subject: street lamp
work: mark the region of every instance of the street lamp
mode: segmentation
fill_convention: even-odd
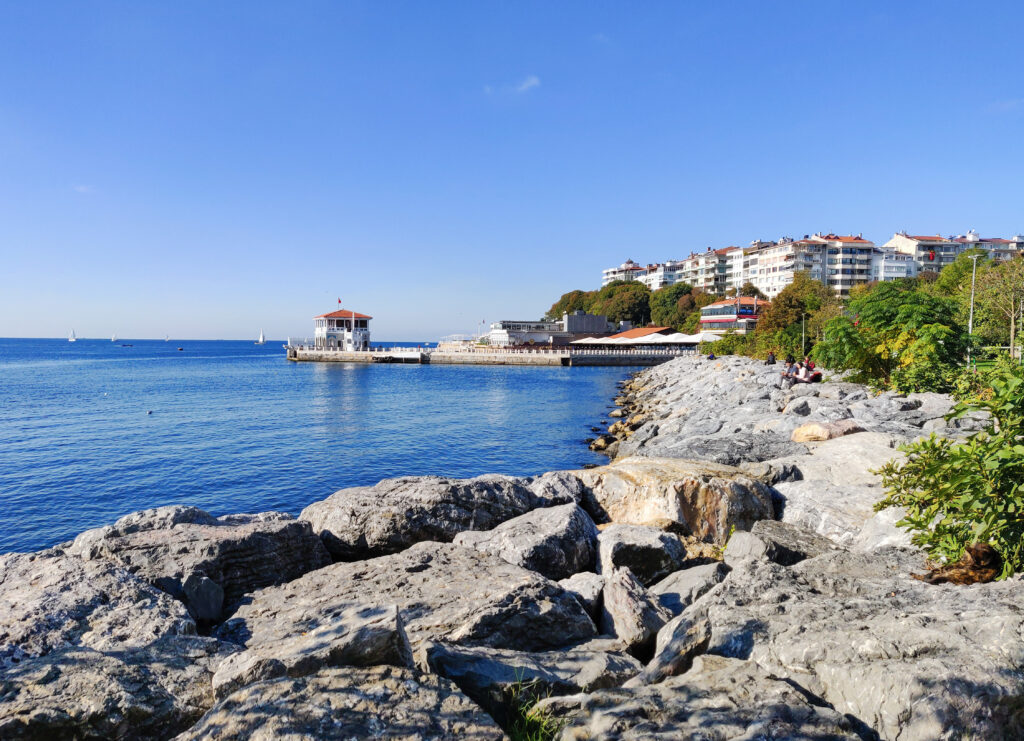
[[[805,327],[806,313],[802,313],[801,334],[801,356],[806,355],[805,332]]]
[[[973,333],[973,318],[974,310],[975,288],[977,260],[982,255],[978,253],[969,256],[973,263],[972,268],[972,277],[968,332],[970,338]],[[969,343],[968,350],[968,368],[970,365],[970,356],[971,348]]]

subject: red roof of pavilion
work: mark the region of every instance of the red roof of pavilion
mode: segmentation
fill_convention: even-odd
[[[340,310],[313,317],[316,318],[326,318],[355,319],[372,319],[372,316],[354,312],[349,310]]]

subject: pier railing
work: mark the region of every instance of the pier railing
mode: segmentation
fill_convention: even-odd
[[[656,347],[642,346],[610,348],[586,347],[538,347],[520,346],[506,347],[482,346],[455,349],[373,346],[366,350],[350,351],[335,347],[317,347],[312,338],[288,338],[288,349],[328,352],[364,353],[368,355],[384,353],[393,354],[428,354],[505,355],[536,355],[560,357],[594,356],[615,357],[672,357],[698,354],[696,346],[667,347]]]

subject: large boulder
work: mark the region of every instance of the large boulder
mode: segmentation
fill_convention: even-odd
[[[637,524],[656,522],[668,522],[701,540],[724,544],[732,529],[747,530],[758,520],[775,517],[770,489],[736,468],[716,464],[672,459],[644,458],[626,458],[598,468],[576,473],[592,493],[593,500],[600,509],[592,513],[598,521]]]
[[[505,521],[539,507],[572,502],[579,489],[578,480],[571,476],[542,478],[535,482],[505,476],[490,475],[469,479],[449,479],[433,476],[386,479],[373,486],[344,489],[306,507],[299,519],[310,523],[336,560],[349,561],[396,553],[418,542],[430,541],[451,542],[458,533],[469,530],[490,530]]]
[[[537,716],[565,724],[559,738],[563,741],[582,739],[614,739],[622,741],[675,741],[682,739],[742,740],[767,738],[780,739],[858,739],[848,720],[834,710],[812,704],[805,695],[786,682],[772,677],[752,662],[714,656],[699,656],[685,675],[672,677],[659,683],[551,698],[541,701],[532,712]]]
[[[499,556],[510,563],[535,571],[550,579],[557,580],[567,578],[576,573],[594,568],[598,531],[591,517],[577,504],[572,503],[553,507],[537,509],[507,521],[488,531],[466,531],[455,536],[454,543]]]
[[[178,736],[177,741],[247,739],[266,741],[273,739],[332,739],[339,740],[378,738],[411,741],[462,739],[469,741],[500,741],[505,738],[501,730],[488,715],[447,680],[439,676],[419,675],[410,669],[388,666],[365,668],[329,668],[301,678],[280,678],[243,687],[222,700],[188,731]]]
[[[637,686],[654,683],[683,673],[690,669],[694,658],[706,651],[711,635],[710,625],[706,619],[690,620],[680,615],[671,620],[659,631],[656,639],[654,656],[641,673],[629,680],[625,686]]]
[[[601,633],[616,637],[636,653],[643,655],[653,643],[659,630],[672,618],[672,614],[658,603],[657,598],[644,588],[628,569],[615,569],[606,577],[600,621]]]
[[[211,638],[170,635],[146,645],[123,650],[100,651],[82,646],[60,648],[43,656],[24,660],[0,675],[0,739],[104,738],[164,739],[189,727],[215,702],[210,679],[217,665],[231,654],[232,648]]]
[[[267,588],[250,596],[218,630],[219,637],[245,646],[252,635],[288,635],[302,614],[331,616],[352,603],[381,608],[396,606],[413,649],[425,640],[442,640],[463,645],[481,645],[522,650],[554,649],[594,636],[595,627],[575,595],[536,573],[512,565],[497,556],[450,544],[427,542],[416,545],[400,553],[354,563],[337,563],[280,586]]]
[[[766,520],[756,523],[750,532],[736,532],[730,539],[724,551],[725,561],[730,567],[739,560],[765,558],[785,566],[792,565],[806,559],[838,548],[834,541],[803,528],[773,520]]]
[[[674,615],[678,615],[717,584],[724,580],[730,569],[725,563],[717,561],[676,571],[650,587],[651,593],[655,595],[661,605]]]
[[[543,697],[592,691],[617,686],[639,673],[643,667],[639,661],[624,651],[600,651],[583,649],[530,653],[479,647],[464,647],[447,644],[427,643],[417,653],[417,662],[421,669],[441,675],[453,681],[458,687],[502,724],[508,724],[515,704]],[[520,696],[525,692],[529,697]]]
[[[84,561],[54,549],[36,554],[8,554],[0,556],[0,669],[9,668],[23,659],[43,656],[61,648],[79,647],[105,651],[117,651],[144,646],[166,636],[196,634],[196,625],[183,605],[125,570],[105,561]]]
[[[294,601],[283,605],[272,619],[260,619],[250,610],[243,608],[242,615],[223,630],[223,635],[242,640],[244,649],[222,661],[213,678],[213,688],[219,698],[242,686],[258,681],[285,676],[303,676],[329,666],[368,666],[380,664],[412,667],[412,654],[397,608],[393,605],[384,607],[350,603],[325,601],[311,595],[296,595]]]
[[[217,518],[193,507],[170,506],[131,514],[108,526],[87,531],[77,537],[68,551],[88,561],[105,560],[119,565],[186,603],[197,620],[218,621],[224,607],[229,607],[252,590],[290,580],[330,563],[329,555],[308,524],[283,513],[270,512],[252,515],[233,515]]]
[[[560,580],[559,584],[576,597],[592,617],[597,617],[601,604],[601,598],[604,586],[604,577],[592,572],[580,572],[566,579]]]
[[[621,524],[614,524],[605,528],[598,537],[598,573],[609,575],[617,568],[628,568],[642,584],[650,585],[681,568],[686,558],[686,549],[678,536],[649,526]]]
[[[739,561],[727,579],[682,614],[689,620],[708,619],[712,632],[708,653],[748,659],[772,675],[790,682],[871,726],[883,739],[984,738],[1020,737],[1022,729],[1017,709],[1024,698],[1024,679],[1019,670],[1024,660],[1024,583],[1016,579],[972,586],[932,586],[910,578],[910,573],[924,568],[923,558],[913,551],[890,549],[865,552],[834,551],[785,567],[765,559]]]

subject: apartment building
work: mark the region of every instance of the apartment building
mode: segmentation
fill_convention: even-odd
[[[627,261],[616,267],[606,269],[602,271],[602,287],[614,281],[619,280],[629,281],[638,280],[648,272],[648,267],[638,264],[627,258]]]
[[[892,238],[881,246],[885,249],[891,250],[911,256],[915,263],[917,272],[931,271],[938,272],[947,265],[952,263],[961,252],[968,248],[964,246],[970,243],[968,236],[958,239],[948,239],[938,235],[909,235],[904,231],[894,233]]]

